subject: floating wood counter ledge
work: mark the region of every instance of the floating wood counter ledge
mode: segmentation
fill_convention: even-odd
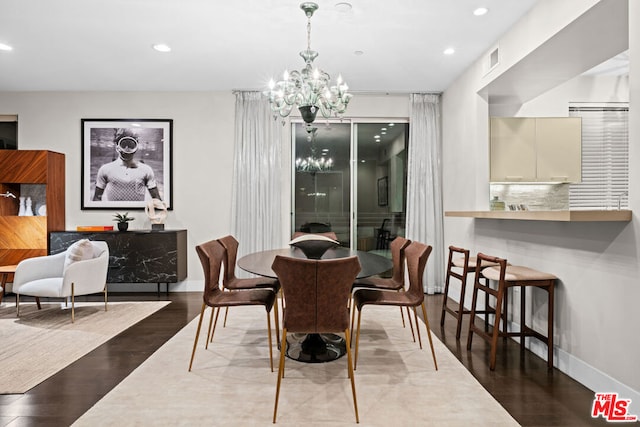
[[[610,221],[629,222],[632,218],[632,210],[560,210],[558,211],[446,211],[444,216],[451,217],[465,217],[485,219],[527,220],[534,221],[586,222],[605,222]]]

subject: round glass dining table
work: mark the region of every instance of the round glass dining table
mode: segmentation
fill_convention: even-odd
[[[346,342],[341,336],[333,334],[299,334],[288,334],[286,354],[289,358],[302,362],[313,363],[321,363],[335,360],[346,354]],[[278,278],[271,268],[276,255],[305,259],[307,258],[299,248],[290,247],[279,249],[262,251],[245,255],[238,260],[237,264],[242,270],[265,277]],[[353,250],[342,247],[328,249],[320,259],[332,259],[357,256],[361,266],[361,270],[356,278],[363,278],[386,272],[392,269],[393,265],[391,259],[372,253]]]

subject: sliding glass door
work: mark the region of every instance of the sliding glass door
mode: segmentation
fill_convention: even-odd
[[[406,180],[406,147],[408,136],[408,123],[389,121],[370,123],[342,121],[316,124],[309,126],[303,123],[293,123],[293,156],[294,160],[292,186],[293,206],[292,231],[322,232],[334,231],[342,245],[360,250],[386,252],[389,243],[396,235],[404,235]]]

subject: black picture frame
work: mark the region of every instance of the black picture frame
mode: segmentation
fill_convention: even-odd
[[[173,119],[81,119],[81,143],[82,161],[81,184],[81,210],[100,209],[143,209],[151,198],[147,183],[149,179],[153,179],[160,196],[170,211],[173,207],[172,167]],[[116,145],[128,142],[134,151],[132,167],[124,167],[118,162],[122,162]],[[98,172],[102,166],[101,182],[104,186],[101,200],[95,197]],[[119,187],[112,183],[121,182],[131,178],[131,188]],[[121,179],[109,180],[110,175]]]
[[[388,206],[388,178],[386,175],[385,177],[379,178],[377,182],[378,188],[378,206]]]

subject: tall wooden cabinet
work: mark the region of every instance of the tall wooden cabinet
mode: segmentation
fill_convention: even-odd
[[[23,259],[48,254],[48,232],[65,230],[65,154],[43,150],[0,150],[0,196],[0,223],[0,265],[16,264]],[[34,216],[18,216],[21,197],[31,197]]]

